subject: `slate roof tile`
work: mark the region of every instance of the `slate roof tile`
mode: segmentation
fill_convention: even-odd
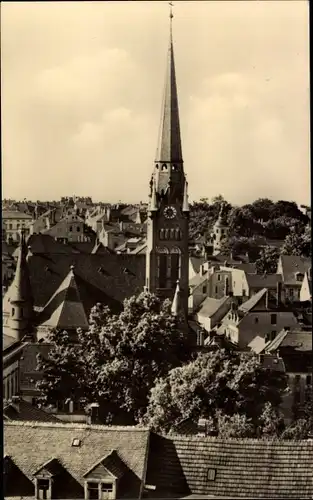
[[[232,498],[242,497],[261,498],[279,498],[310,499],[313,494],[313,443],[309,441],[270,441],[250,439],[234,439],[222,440],[218,438],[197,436],[173,436],[169,438],[155,437],[152,445],[154,450],[149,457],[147,483],[157,485],[156,491],[161,497],[163,491],[167,491],[169,484],[175,486],[177,493],[212,496],[217,498],[225,496]],[[208,480],[208,469],[215,469],[216,473],[215,481]]]
[[[138,498],[141,482],[144,481],[146,457],[148,446],[149,431],[145,428],[127,427],[113,427],[79,424],[51,423],[23,422],[4,422],[4,439],[5,449],[4,453],[10,457],[18,468],[32,481],[35,474],[45,462],[54,459],[59,460],[63,467],[80,485],[84,485],[84,475],[97,462],[114,450],[125,464],[133,473],[137,480],[135,491],[128,492],[132,498]],[[80,439],[80,447],[72,447],[73,439]]]
[[[285,285],[292,285],[301,286],[302,282],[297,280],[296,275],[297,272],[303,274],[307,271],[312,267],[312,263],[311,259],[300,256],[290,255],[281,255],[280,260],[282,271],[283,281]]]
[[[254,288],[276,288],[278,283],[282,283],[282,276],[279,274],[254,274],[246,273],[246,277],[249,287]]]
[[[96,297],[98,292],[98,300],[93,305],[97,302],[106,303],[116,309],[121,308],[124,299],[143,291],[145,280],[145,255],[111,254],[92,254],[87,256],[83,254],[50,254],[44,255],[33,255],[29,257],[28,262],[32,291],[34,299],[34,306],[39,309],[45,306],[67,275],[71,265],[75,266],[76,280],[80,279],[93,290],[92,298]],[[10,288],[4,299],[4,311],[6,311],[7,304],[10,293]]]
[[[20,398],[18,405],[10,402],[6,404],[3,410],[3,414],[4,418],[8,420],[19,421],[26,421],[49,422],[58,422],[59,420],[57,417],[33,406],[32,404]]]

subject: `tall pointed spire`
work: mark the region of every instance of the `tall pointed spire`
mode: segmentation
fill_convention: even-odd
[[[24,231],[22,229],[18,259],[14,279],[10,288],[9,298],[11,307],[10,316],[10,326],[12,331],[15,332],[15,336],[20,340],[25,334],[30,333],[31,323],[33,316],[33,299],[27,260],[27,253],[28,253],[26,244]]]
[[[164,93],[158,144],[156,156],[156,162],[165,163],[178,163],[183,162],[182,155],[179,114],[177,90],[175,69],[172,32],[172,21],[173,15],[171,7],[170,14],[170,35],[167,59],[167,65],[165,86]]]

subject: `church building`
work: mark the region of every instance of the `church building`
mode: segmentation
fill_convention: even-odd
[[[170,37],[167,58],[167,67],[158,145],[150,185],[147,232],[146,273],[146,289],[164,298],[174,299],[173,309],[181,308],[181,312],[186,316],[188,309],[188,274],[189,268],[188,235],[189,210],[188,199],[188,186],[184,170],[180,129],[179,111],[173,47],[172,26],[172,14],[171,14]]]
[[[87,329],[90,310],[98,302],[109,306],[112,311],[117,313],[122,310],[124,300],[145,290],[156,294],[163,299],[171,299],[173,313],[187,320],[188,308],[188,280],[189,268],[188,235],[189,210],[188,199],[188,186],[184,169],[181,140],[178,100],[174,59],[171,12],[170,17],[170,30],[163,104],[157,150],[150,185],[147,230],[147,244],[146,255],[107,253],[109,254],[92,254],[74,253],[40,250],[33,251],[23,233],[21,238],[15,277],[3,300],[4,326],[5,334],[17,340],[32,337],[34,341],[45,340],[49,330],[56,329],[75,333],[78,328]]]

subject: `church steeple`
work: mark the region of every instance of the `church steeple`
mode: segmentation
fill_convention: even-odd
[[[171,11],[170,18],[170,34],[167,58],[166,78],[165,83],[161,116],[158,145],[156,155],[156,162],[163,163],[183,163],[182,153],[180,129],[179,111],[174,56],[172,29],[172,19],[173,15]]]
[[[10,303],[11,307],[10,314],[10,327],[16,338],[20,340],[25,334],[30,333],[32,318],[33,320],[33,300],[28,267],[27,258],[27,254],[28,252],[26,244],[24,231],[22,230],[18,257],[15,275],[10,290]]]
[[[180,285],[179,300],[182,310],[187,318],[188,306],[188,276],[189,264],[188,241],[188,223],[189,213],[187,184],[184,172],[180,128],[179,112],[173,47],[172,26],[173,15],[171,10],[170,17],[170,37],[167,58],[166,76],[157,151],[150,186],[147,232],[147,252],[146,289],[172,301],[175,294],[177,279]]]

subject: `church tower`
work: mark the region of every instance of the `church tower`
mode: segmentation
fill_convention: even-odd
[[[172,11],[170,17],[170,37],[167,58],[167,67],[159,136],[157,151],[150,186],[147,233],[146,280],[146,289],[165,299],[173,300],[176,288],[179,284],[180,296],[180,306],[186,317],[188,310],[188,295],[189,283],[188,272],[189,268],[188,235],[189,212],[188,197],[188,187],[184,171],[181,142],[178,102],[174,58],[172,32]]]
[[[9,324],[12,334],[17,340],[21,340],[27,334],[31,333],[33,316],[33,300],[27,261],[27,250],[24,231],[22,229],[19,252],[14,280],[11,285],[9,298],[10,304]]]
[[[221,250],[223,242],[228,237],[229,227],[227,221],[227,217],[226,217],[224,204],[221,204],[219,215],[213,227],[212,237],[213,243],[213,254],[214,256],[219,254]]]

